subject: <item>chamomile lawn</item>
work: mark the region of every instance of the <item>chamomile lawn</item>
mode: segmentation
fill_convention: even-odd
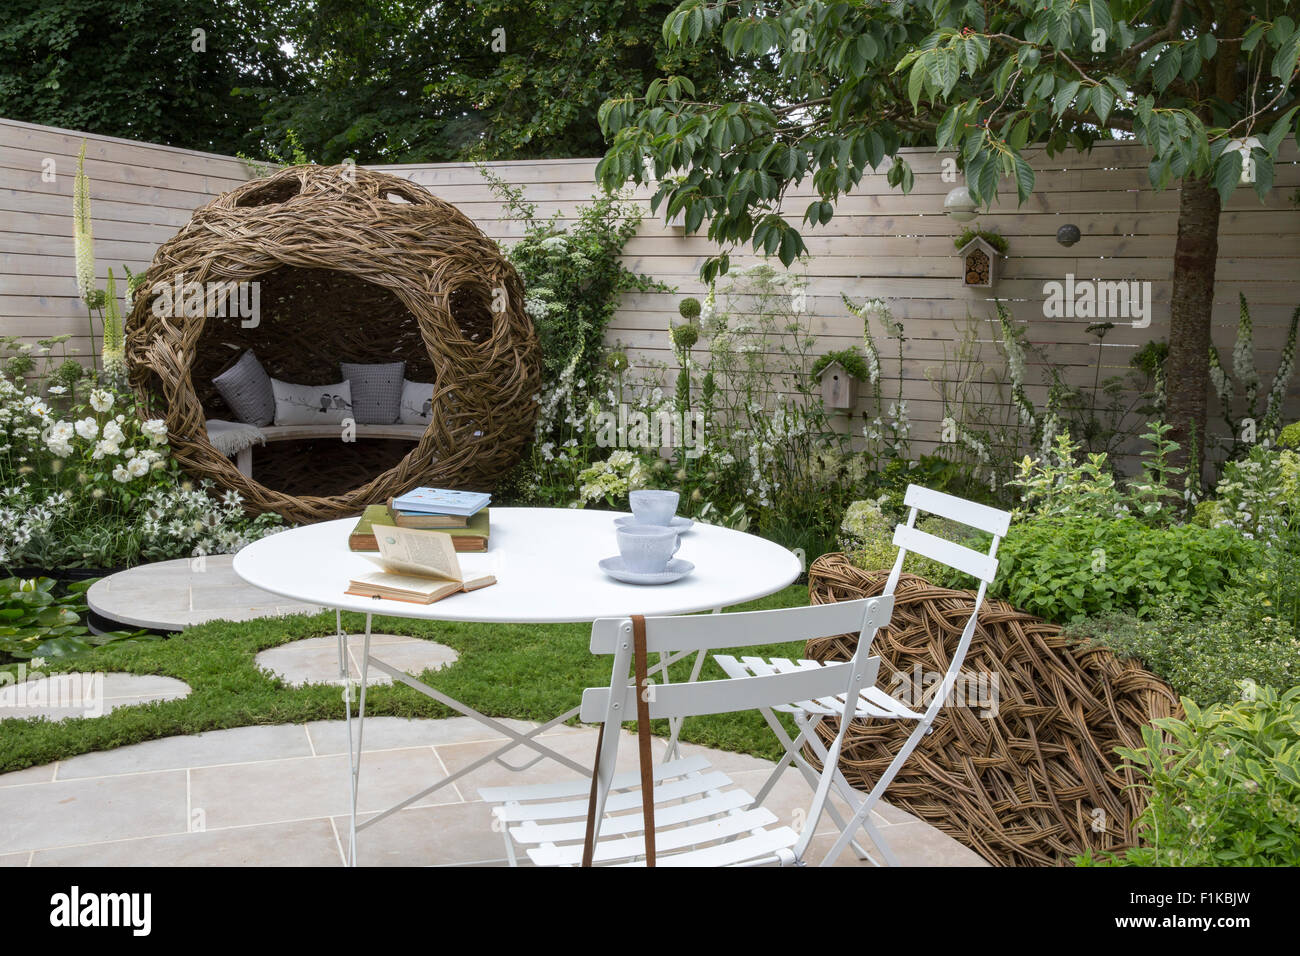
[[[258,652],[301,639],[334,634],[334,614],[329,612],[316,615],[204,624],[159,642],[107,646],[86,654],[49,660],[40,672],[115,671],[170,676],[189,684],[192,693],[182,699],[117,709],[101,717],[53,722],[44,719],[0,720],[0,773],[148,740],[240,726],[290,723],[343,718],[341,688],[329,685],[290,687],[255,664]],[[578,703],[583,688],[609,682],[609,660],[589,653],[589,625],[509,625],[453,624],[376,617],[373,630],[436,640],[457,650],[458,663],[417,677],[487,715],[544,722]],[[756,711],[695,718],[684,723],[682,740],[776,760],[781,749]],[[446,718],[454,712],[400,684],[367,689],[367,714],[420,718]],[[749,610],[806,605],[807,588],[796,584],[769,597],[734,609]],[[803,641],[754,648],[745,652],[767,656],[802,656]],[[344,627],[352,634],[363,629],[361,615],[344,615]],[[674,681],[689,679],[690,659],[673,666]],[[723,678],[721,670],[709,659],[701,679]],[[666,734],[666,722],[659,722],[655,732]],[[16,673],[15,664],[0,669]]]

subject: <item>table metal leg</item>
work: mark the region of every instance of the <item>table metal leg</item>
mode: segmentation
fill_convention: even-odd
[[[363,654],[361,662],[357,730],[355,741],[352,733],[350,692],[352,684],[346,656],[347,636],[342,633],[341,622],[336,618],[339,625],[341,648],[341,669],[345,679],[344,696],[349,754],[350,788],[349,843],[349,866],[355,866],[357,857],[356,836],[358,829],[356,818],[359,788],[359,776],[363,741],[366,693],[372,620],[372,615],[366,614]]]
[[[545,723],[523,733],[468,706],[405,672],[370,655],[371,615],[367,613],[365,639],[361,663],[360,688],[356,737],[354,741],[350,726],[350,699],[345,688],[345,700],[348,704],[349,722],[349,756],[352,786],[349,840],[349,863],[355,866],[357,833],[439,789],[448,786],[493,760],[515,771],[526,769],[546,756],[585,776],[591,774],[591,768],[578,762],[534,739],[557,725],[579,714],[579,708],[575,707]],[[400,802],[358,824],[356,819],[368,673],[371,666],[396,680],[495,731],[509,740],[503,746]],[[500,759],[503,755],[521,746],[537,752],[537,757],[523,765],[515,765]]]

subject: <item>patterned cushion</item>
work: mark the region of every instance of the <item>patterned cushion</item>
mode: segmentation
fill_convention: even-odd
[[[431,421],[431,406],[434,389],[434,383],[421,383],[404,380],[401,393],[400,412],[400,422],[404,424],[424,425]]]
[[[275,400],[275,425],[297,425],[340,424],[345,419],[354,418],[350,383],[346,381],[331,385],[299,385],[271,379]]]
[[[361,424],[394,424],[398,419],[404,379],[405,362],[378,364],[363,364],[341,363],[341,374],[351,385],[356,423]]]
[[[224,400],[239,421],[256,426],[268,425],[273,421],[276,411],[275,399],[270,378],[252,350],[246,350],[231,367],[214,378],[213,383]]]

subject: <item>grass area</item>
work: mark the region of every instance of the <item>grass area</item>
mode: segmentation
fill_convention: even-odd
[[[235,623],[220,621],[198,626],[160,642],[105,647],[86,654],[50,660],[41,673],[100,670],[163,675],[185,681],[193,690],[187,698],[119,709],[96,719],[72,719],[59,723],[42,720],[0,720],[0,773],[147,740],[241,726],[343,718],[341,688],[323,685],[292,688],[257,667],[254,656],[262,650],[304,638],[334,634],[334,613]],[[517,625],[451,624],[394,618],[375,618],[373,631],[434,639],[457,650],[460,660],[450,667],[416,676],[438,689],[491,716],[544,721],[577,704],[583,687],[608,684],[610,659],[594,657],[588,650],[590,625]],[[776,759],[782,751],[759,714],[752,711],[695,718],[684,723],[682,740]],[[400,684],[367,689],[367,715],[436,718],[452,716],[451,710]],[[808,603],[806,586],[797,585],[733,610],[799,606]],[[743,651],[768,656],[802,656],[802,641]],[[351,633],[364,629],[362,615],[344,614],[344,627]],[[691,662],[686,659],[671,669],[673,681],[687,680]],[[710,659],[701,677],[705,680],[725,676]],[[655,732],[666,733],[666,721]]]

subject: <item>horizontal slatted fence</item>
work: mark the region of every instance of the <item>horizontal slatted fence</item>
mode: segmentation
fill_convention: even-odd
[[[809,320],[822,352],[859,342],[860,321],[847,313],[839,298],[883,297],[906,328],[901,387],[914,423],[915,452],[933,448],[944,409],[931,383],[969,320],[975,320],[985,359],[994,358],[993,295],[1002,300],[1033,342],[1077,384],[1091,384],[1099,357],[1103,376],[1123,373],[1134,350],[1152,338],[1167,338],[1178,190],[1152,191],[1146,182],[1146,151],[1131,145],[1106,142],[1087,154],[1029,155],[1038,174],[1034,195],[1021,207],[1009,191],[976,224],[1000,231],[1011,242],[993,291],[963,287],[953,240],[961,227],[942,214],[943,197],[955,184],[944,178],[941,157],[927,150],[908,151],[917,184],[906,197],[888,186],[883,172],[871,174],[839,204],[830,225],[805,231],[812,258],[804,267]],[[0,120],[0,333],[34,337],[67,332],[84,340],[85,318],[73,281],[71,197],[77,150],[85,138],[100,279],[111,264],[144,268],[156,247],[184,224],[193,208],[252,176],[246,164],[236,159]],[[1263,204],[1244,186],[1233,196],[1222,216],[1214,318],[1214,339],[1226,356],[1234,340],[1240,291],[1248,295],[1255,324],[1256,348],[1267,386],[1293,308],[1300,303],[1300,210],[1291,202],[1300,184],[1295,144],[1288,144],[1277,167],[1275,188]],[[627,267],[674,286],[677,292],[626,294],[607,338],[626,347],[634,366],[674,362],[666,333],[681,296],[705,294],[697,271],[714,246],[648,217],[624,251]],[[1046,318],[1043,286],[1069,274],[1080,280],[1150,281],[1153,305],[1148,329],[1120,320],[1100,348],[1085,330],[1091,319]],[[375,167],[410,178],[466,212],[490,237],[506,244],[522,235],[521,224],[505,219],[501,203],[472,163]],[[594,159],[490,163],[495,174],[521,187],[543,218],[557,212],[568,222],[593,194]],[[895,348],[876,326],[887,393],[893,393],[898,369]],[[790,189],[786,206],[795,220],[813,197],[807,185]],[[1077,224],[1084,238],[1068,249],[1054,241],[1058,227]],[[1291,387],[1287,418],[1300,416],[1300,387]],[[52,183],[41,177],[45,161],[53,160],[57,175]],[[743,253],[733,258],[733,271],[759,260]],[[1034,384],[1028,394],[1041,402],[1046,388]],[[1030,382],[1042,372],[1031,355]]]

